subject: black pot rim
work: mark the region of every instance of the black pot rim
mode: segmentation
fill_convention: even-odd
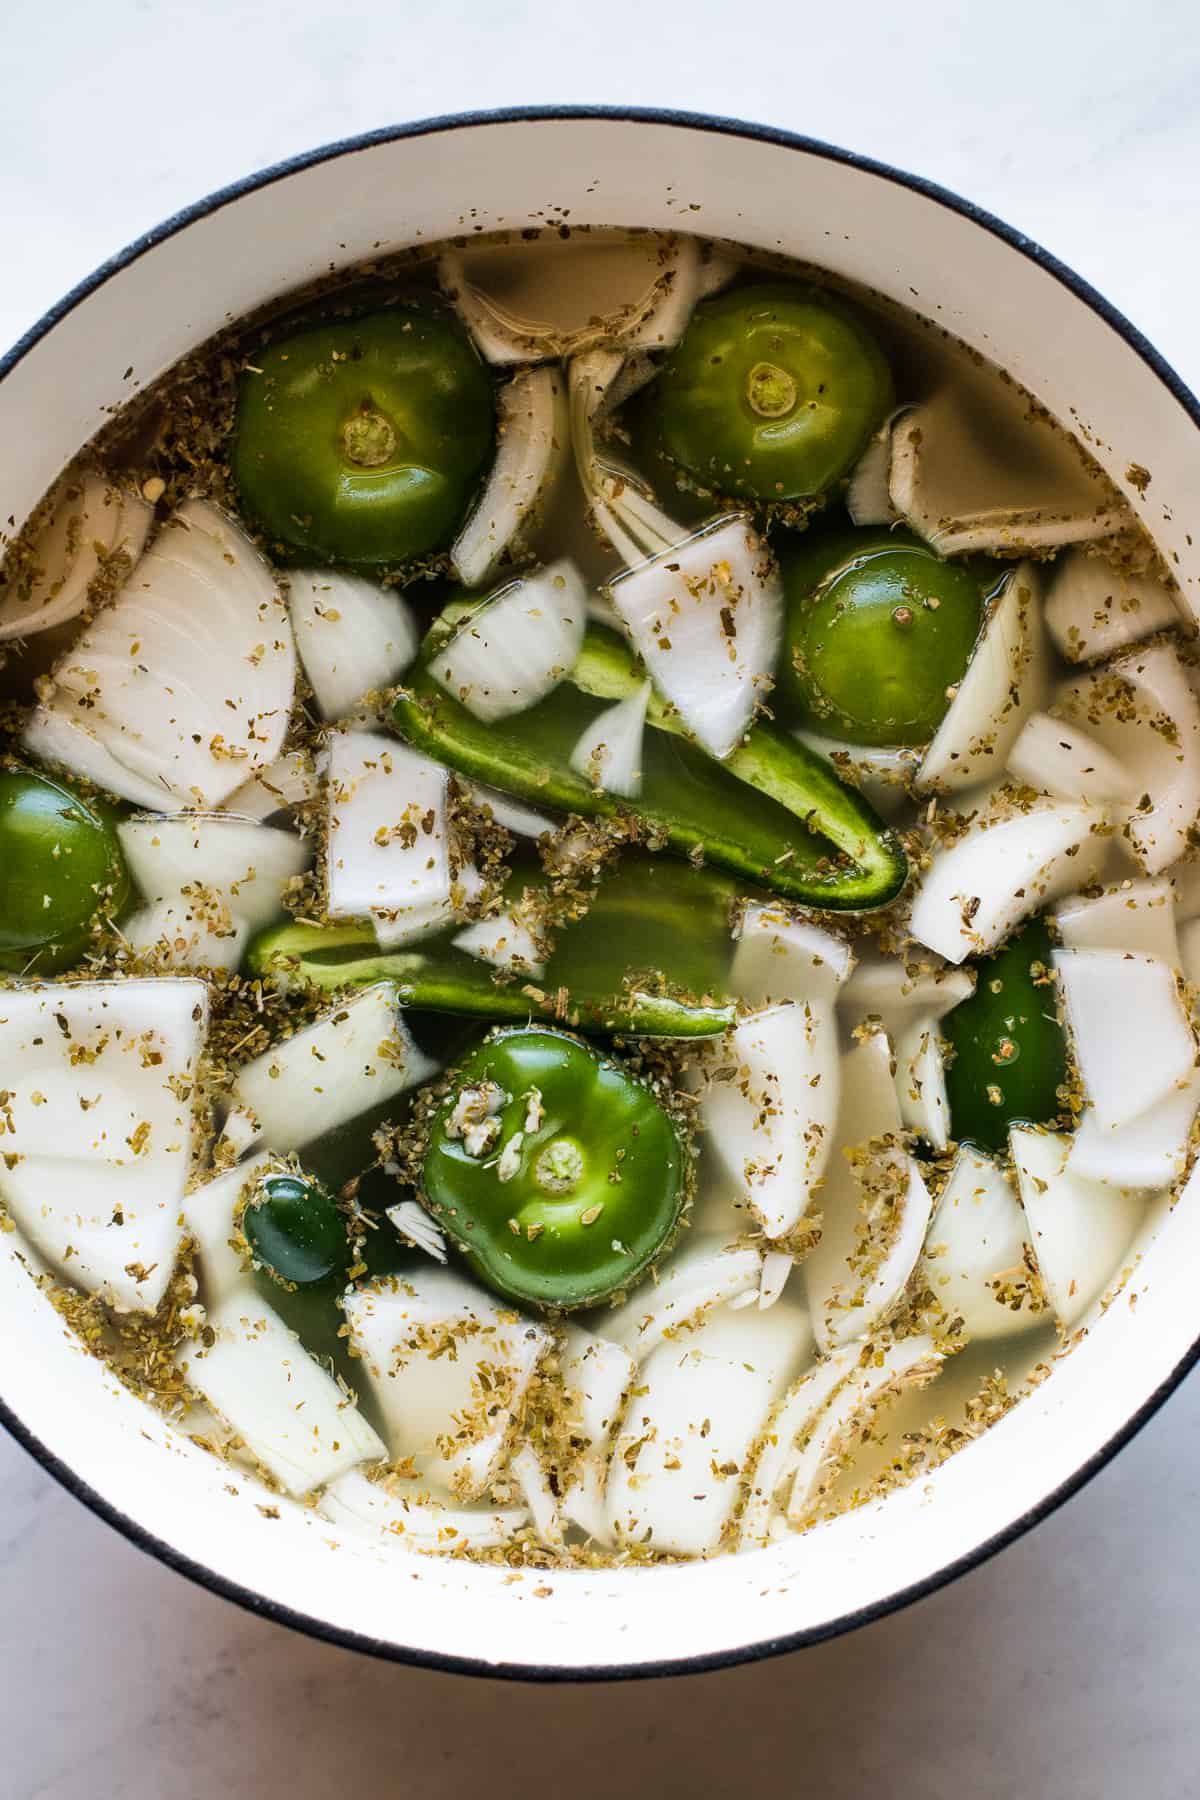
[[[588,1666],[498,1662],[407,1647],[333,1625],[239,1585],[180,1552],[113,1506],[42,1442],[0,1397],[0,1423],[62,1486],[137,1547],[203,1587],[257,1615],[326,1642],[400,1664],[457,1674],[548,1684],[646,1679],[718,1671],[812,1646],[881,1619],[937,1591],[996,1555],[1078,1493],[1147,1423],[1200,1359],[1200,1336],[1169,1375],[1129,1419],[1093,1456],[1041,1501],[962,1557],[887,1597],[815,1626],[727,1650],[689,1657]],[[447,115],[376,129],[296,155],[219,189],[156,226],[102,264],[46,312],[0,360],[0,382],[66,316],[107,281],[167,239],[244,196],[318,164],[394,141],[512,123],[602,121],[671,126],[758,141],[845,165],[904,187],[971,221],[1038,265],[1105,321],[1131,347],[1200,429],[1200,401],[1145,336],[1087,281],[1031,239],[983,209],[938,184],[874,159],[783,129],[690,111],[625,106],[550,105],[520,106]]]

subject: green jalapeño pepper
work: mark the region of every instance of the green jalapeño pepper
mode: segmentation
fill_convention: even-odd
[[[312,1178],[288,1172],[266,1174],[251,1195],[242,1214],[242,1229],[255,1260],[281,1280],[301,1288],[324,1282],[340,1274],[344,1280],[348,1259],[348,1244],[345,1220],[331,1196]]]
[[[691,1153],[675,1123],[648,1085],[619,1063],[564,1033],[546,1029],[498,1030],[458,1065],[432,1126],[423,1168],[423,1198],[438,1223],[465,1249],[477,1275],[496,1291],[518,1302],[563,1310],[597,1303],[630,1285],[652,1264],[671,1238],[691,1190]]]
[[[1052,965],[1052,946],[1045,923],[1037,919],[995,955],[976,964],[976,993],[947,1013],[940,1027],[953,1053],[946,1072],[953,1136],[991,1151],[1005,1150],[1010,1123],[1053,1123],[1064,1108],[1059,1089],[1067,1081],[1067,1047],[1057,1008]]]
[[[847,473],[894,402],[890,368],[874,338],[840,301],[803,285],[783,281],[734,289],[698,305],[684,335],[647,391],[640,409],[645,437],[671,462],[715,492],[771,502],[818,498]]]
[[[446,547],[464,517],[492,455],[495,423],[491,379],[464,330],[450,314],[410,304],[360,317],[315,324],[274,341],[244,372],[239,392],[232,458],[233,475],[246,511],[275,539],[333,563],[387,565]]]
[[[89,942],[96,921],[119,913],[129,893],[129,881],[110,811],[100,802],[86,800],[55,780],[12,768],[0,770],[0,968],[18,972],[48,973],[76,962]]]
[[[786,642],[779,673],[779,693],[809,724],[852,743],[867,745],[919,745],[931,740],[965,671],[978,636],[985,597],[996,584],[997,572],[989,565],[974,569],[940,560],[929,547],[907,532],[865,527],[820,538],[780,557],[788,608]]]
[[[529,1021],[541,1016],[584,1032],[670,1038],[717,1035],[736,1022],[735,1006],[725,1000],[731,948],[730,919],[736,887],[726,876],[663,857],[630,853],[605,875],[585,914],[553,930],[554,946],[538,979],[499,972],[454,945],[451,932],[407,949],[381,951],[370,923],[323,925],[290,922],[264,930],[250,945],[247,958],[251,972],[327,991],[391,979],[404,1006],[426,1011],[460,1013],[500,1021]],[[519,875],[510,886],[522,889]]]
[[[432,679],[427,662],[441,640],[436,624],[393,712],[397,725],[407,740],[446,766],[534,803],[589,817],[625,816],[676,853],[706,861],[789,899],[828,909],[862,910],[883,905],[901,891],[908,873],[904,851],[861,795],[841,782],[830,763],[770,723],[759,719],[729,757],[719,763],[686,738],[677,714],[654,695],[648,709],[640,797],[632,802],[599,790],[571,767],[570,756],[583,728],[610,702],[640,691],[646,677],[630,650],[612,631],[592,625],[570,676],[539,704],[518,715],[484,724]]]

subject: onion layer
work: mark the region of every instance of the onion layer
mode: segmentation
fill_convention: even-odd
[[[1010,1145],[1035,1257],[1058,1320],[1067,1331],[1076,1325],[1116,1274],[1143,1216],[1143,1199],[1126,1191],[1081,1179],[1066,1169],[1070,1140],[1049,1132],[1014,1127],[1010,1133]]]
[[[497,452],[481,498],[451,549],[451,562],[458,579],[469,589],[482,587],[493,575],[505,556],[517,553],[533,529],[561,472],[569,449],[569,421],[565,378],[562,369],[542,367],[522,370],[497,390],[498,436]]]
[[[1024,919],[1091,877],[1104,846],[1097,834],[1106,822],[1103,810],[1089,805],[1047,799],[984,819],[950,847],[936,853],[916,895],[910,920],[913,937],[953,963],[990,952]]]
[[[411,1458],[419,1472],[465,1501],[482,1495],[501,1468],[514,1419],[519,1415],[534,1371],[553,1341],[544,1329],[495,1304],[482,1290],[448,1270],[423,1269],[352,1291],[344,1303],[352,1340],[383,1417],[393,1460]]]
[[[916,786],[921,792],[961,790],[1001,771],[1025,721],[1046,696],[1048,657],[1040,611],[1042,583],[1036,565],[1026,560],[1009,575],[999,595],[992,600],[969,663],[918,771]]]
[[[713,1051],[702,1080],[701,1115],[708,1151],[737,1187],[769,1238],[781,1237],[798,1226],[816,1195],[829,1155],[838,1106],[839,1064],[834,1014],[828,1002],[817,999],[772,1007],[743,1021]]]
[[[168,521],[113,604],[99,614],[54,668],[52,696],[36,710],[25,743],[36,752],[45,748],[51,718],[58,723],[57,759],[137,804],[208,809],[219,806],[240,784],[278,758],[286,732],[295,684],[295,652],[290,626],[273,574],[238,527],[207,502],[190,501]],[[77,740],[80,731],[97,747],[105,774],[93,774],[98,758]]]
[[[1100,557],[1075,549],[1056,562],[1045,608],[1046,623],[1060,653],[1070,662],[1097,661],[1179,622],[1179,611],[1169,590],[1157,578],[1119,573]]]
[[[299,655],[323,719],[330,721],[347,716],[368,693],[389,687],[412,660],[418,647],[418,632],[409,603],[393,589],[381,587],[360,577],[328,570],[292,572],[289,578],[289,609]]]
[[[1197,1053],[1173,968],[1158,958],[1109,949],[1057,950],[1054,957],[1076,1060],[1086,1093],[1102,1125],[1112,1128],[1125,1126],[1162,1100],[1192,1073]]]
[[[391,984],[380,983],[351,996],[313,1024],[284,1039],[238,1070],[232,1083],[235,1102],[250,1110],[258,1124],[257,1139],[281,1153],[300,1149],[428,1079],[436,1068],[413,1043]]]
[[[306,1352],[298,1338],[248,1284],[235,1290],[208,1313],[207,1325],[213,1341],[187,1345],[177,1359],[189,1382],[236,1431],[254,1456],[291,1495],[302,1496],[365,1461],[383,1460],[386,1447],[339,1383]]]
[[[49,516],[32,549],[31,562],[0,590],[0,641],[31,636],[79,617],[87,606],[92,583],[115,555],[122,554],[135,564],[143,549],[154,517],[154,508],[139,496],[125,492],[93,471],[60,483]]]
[[[464,617],[430,661],[429,672],[442,688],[478,718],[488,723],[526,710],[548,695],[567,675],[577,659],[586,627],[587,597],[582,577],[571,562],[562,559],[504,586]]]
[[[713,757],[726,758],[740,741],[769,689],[782,629],[782,588],[773,556],[743,514],[718,521],[619,576],[609,587],[610,596],[661,695],[675,708],[684,725]]]

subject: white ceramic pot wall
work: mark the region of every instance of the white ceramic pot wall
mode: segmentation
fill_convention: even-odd
[[[713,120],[572,111],[440,121],[335,148],[218,195],[117,258],[32,332],[0,369],[0,516],[22,519],[66,460],[124,398],[224,324],[276,293],[379,249],[549,219],[699,230],[808,259],[898,297],[1006,366],[1087,441],[1174,564],[1186,597],[1200,593],[1200,533],[1192,533],[1191,506],[1200,481],[1197,405],[1136,334],[1077,281],[1017,236],[947,196],[815,144]],[[0,1249],[0,1399],[9,1425],[88,1502],[179,1567],[267,1613],[384,1654],[478,1670],[559,1677],[709,1666],[815,1639],[913,1596],[1010,1538],[1082,1481],[1144,1418],[1195,1356],[1194,1268],[1200,1263],[1200,1190],[1148,1229],[1131,1286],[1047,1384],[976,1444],[904,1494],[773,1549],[703,1565],[626,1572],[526,1574],[419,1558],[353,1538],[295,1507],[264,1517],[262,1491],[177,1437],[81,1352],[8,1249]],[[1124,478],[1135,462],[1153,471],[1144,496]]]

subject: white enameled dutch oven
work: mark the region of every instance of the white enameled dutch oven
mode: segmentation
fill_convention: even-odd
[[[223,325],[278,293],[380,250],[569,213],[572,222],[699,230],[824,265],[924,313],[1009,370],[1087,442],[1169,558],[1194,608],[1200,588],[1200,539],[1191,521],[1200,463],[1200,407],[1153,350],[1087,286],[1018,234],[952,196],[890,169],[784,133],[690,115],[565,109],[469,116],[392,129],[313,153],[208,198],[121,253],[49,313],[0,365],[0,514],[22,520],[63,465],[130,391],[125,371],[149,381]],[[723,1665],[810,1643],[892,1609],[983,1559],[1071,1495],[1144,1422],[1198,1356],[1194,1269],[1200,1261],[1200,1185],[1148,1224],[1131,1284],[1050,1380],[997,1426],[929,1478],[886,1501],[765,1551],[689,1566],[607,1572],[525,1573],[419,1557],[363,1539],[338,1540],[330,1523],[289,1504],[263,1510],[263,1492],[175,1434],[80,1351],[13,1256],[0,1248],[0,1411],[12,1432],[69,1488],[138,1544],[225,1596],[320,1636],[396,1659],[463,1671],[556,1679],[677,1672]],[[1125,477],[1132,464],[1154,473],[1144,493]]]

